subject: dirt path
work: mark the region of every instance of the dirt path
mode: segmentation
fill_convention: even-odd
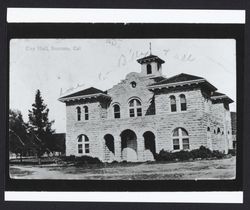
[[[106,167],[91,169],[81,167],[69,166],[47,165],[39,166],[11,165],[10,168],[10,177],[16,179],[83,179],[114,180],[167,180],[208,179],[234,179],[236,172],[236,161],[234,157],[228,159],[214,160],[206,160],[189,162],[167,163],[140,163],[129,166],[114,166],[110,165]]]

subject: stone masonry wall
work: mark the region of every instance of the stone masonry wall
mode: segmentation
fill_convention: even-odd
[[[105,107],[98,101],[89,102],[86,104],[89,109],[89,120],[85,121],[82,111],[82,120],[77,122],[76,107],[85,105],[77,102],[68,104],[66,108],[67,118],[66,155],[79,155],[77,149],[77,136],[84,134],[88,136],[90,145],[90,153],[88,155],[99,158],[100,160],[107,161],[113,160],[122,161],[121,140],[121,133],[126,130],[131,130],[136,134],[137,150],[137,161],[144,161],[150,159],[149,151],[145,151],[145,144],[143,134],[148,131],[152,132],[155,137],[156,154],[163,150],[173,151],[173,142],[172,137],[174,128],[183,128],[188,132],[189,138],[190,149],[197,149],[202,145],[220,150],[225,150],[228,140],[226,132],[229,128],[229,122],[228,113],[222,104],[213,104],[208,100],[204,98],[200,89],[196,89],[171,92],[162,92],[155,94],[147,89],[147,85],[154,82],[148,78],[144,77],[137,73],[131,73],[127,75],[126,79],[122,81],[107,92],[112,98],[112,100],[107,108],[107,112],[105,112]],[[129,117],[128,103],[131,98],[138,98],[142,104],[142,117]],[[111,134],[114,138],[114,142],[115,154],[108,153],[104,137],[107,134]],[[155,101],[156,115],[146,115],[149,106],[154,95]],[[187,107],[187,111],[180,111],[180,94],[186,95]],[[170,96],[175,94],[177,106],[177,112],[170,112]],[[113,105],[119,103],[121,110],[121,118],[114,120]],[[219,127],[224,134],[220,136],[212,132]],[[210,127],[211,146],[208,140],[209,136],[206,128]],[[137,83],[135,88],[131,87],[131,82]]]

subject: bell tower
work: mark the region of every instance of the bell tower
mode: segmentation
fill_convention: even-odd
[[[141,64],[141,74],[144,76],[153,77],[162,76],[162,64],[166,62],[158,57],[152,54],[151,46],[151,42],[149,48],[150,50],[150,55],[137,60],[137,62]]]

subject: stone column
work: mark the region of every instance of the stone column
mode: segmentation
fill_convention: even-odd
[[[115,160],[119,162],[121,161],[121,137],[119,136],[114,136],[114,140],[115,152]]]
[[[138,135],[137,138],[137,151],[138,161],[144,161],[144,137],[140,135]]]

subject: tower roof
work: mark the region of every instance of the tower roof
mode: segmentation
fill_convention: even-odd
[[[158,63],[162,64],[166,62],[157,56],[151,54],[148,56],[144,57],[137,60],[137,62],[141,64],[150,62],[155,61]]]

